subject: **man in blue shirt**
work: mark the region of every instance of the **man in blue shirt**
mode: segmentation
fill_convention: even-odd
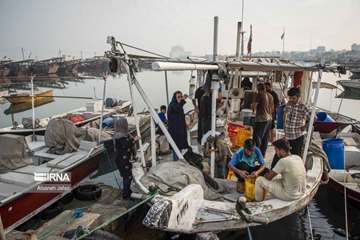
[[[167,110],[165,105],[161,105],[160,108],[160,112],[159,110],[158,115],[160,119],[164,124],[166,127],[167,125],[167,121],[166,112]],[[159,126],[156,123],[156,133],[160,135],[163,135],[163,133]]]
[[[165,124],[167,124],[166,110],[166,106],[165,105],[161,105],[160,108],[160,113],[159,111],[158,115],[161,121]]]
[[[231,160],[228,165],[229,169],[230,169],[235,173],[237,177],[239,182],[244,182],[245,178],[250,176],[255,177],[259,176],[265,169],[265,162],[262,154],[259,148],[255,146],[255,142],[251,139],[247,139],[245,142],[244,147],[240,149],[233,155]]]

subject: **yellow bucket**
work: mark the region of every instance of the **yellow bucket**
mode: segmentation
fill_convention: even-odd
[[[234,172],[230,169],[228,171],[227,180],[236,181],[237,181],[237,178]]]
[[[236,138],[235,141],[235,146],[238,147],[243,147],[246,140],[250,138],[251,138],[251,131],[249,129],[243,128],[239,128],[237,132]]]
[[[249,177],[245,178],[245,196],[248,202],[249,201],[254,201],[255,199],[255,184],[256,178],[254,177]]]

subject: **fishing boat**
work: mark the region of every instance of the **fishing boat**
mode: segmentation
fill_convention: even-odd
[[[10,89],[8,95],[4,95],[3,98],[4,98],[9,102],[13,104],[21,104],[32,103],[32,97],[30,92],[26,91],[10,91]],[[35,104],[41,104],[41,103],[50,101],[53,97],[53,90],[46,90],[42,91],[35,91],[34,96],[34,100]]]
[[[155,112],[149,99],[135,76],[136,68],[131,57],[117,48],[118,45],[122,46],[122,42],[117,42],[113,37],[109,37],[108,42],[111,46],[111,50],[106,53],[114,65],[109,68],[121,71],[117,66],[125,66],[131,91],[131,83],[135,86],[149,109],[152,117],[162,130],[173,150],[180,160],[176,161],[168,161],[157,163],[155,155],[152,156],[152,165],[150,169],[142,162],[135,163],[133,167],[133,176],[137,191],[144,194],[154,191],[154,187],[160,190],[143,222],[149,227],[165,231],[189,233],[211,232],[241,229],[260,224],[265,224],[275,221],[298,211],[306,207],[314,196],[321,182],[327,159],[313,151],[310,142],[317,142],[318,149],[322,152],[320,136],[310,141],[315,134],[307,134],[303,159],[307,169],[306,177],[307,185],[303,196],[293,201],[284,201],[268,196],[263,202],[247,202],[240,205],[239,200],[243,195],[236,190],[236,183],[226,179],[213,179],[223,192],[218,192],[218,199],[209,197],[209,188],[204,180],[215,176],[215,150],[214,141],[212,141],[210,158],[206,160],[210,163],[210,176],[203,176],[201,171],[187,163],[184,159],[184,152],[180,152],[167,130]],[[233,89],[239,89],[242,73],[246,74],[247,71],[260,72],[268,72],[262,79],[257,76],[252,77],[253,88],[260,80],[272,79],[276,82],[296,81],[307,104],[316,104],[318,97],[321,80],[321,76],[324,66],[317,65],[307,66],[292,63],[281,59],[259,58],[251,59],[230,58],[223,62],[216,62],[216,53],[214,49],[214,58],[212,62],[200,63],[164,59],[152,62],[152,71],[194,71],[198,72],[198,87],[205,78],[205,74],[211,74],[212,104],[212,121],[210,134],[214,140],[217,136],[216,129],[220,127],[220,132],[226,133],[225,125],[217,125],[218,120],[225,123],[239,117],[239,112],[232,114],[232,110],[239,100],[238,94],[235,95]],[[228,113],[224,115],[216,114],[215,105],[220,84],[225,90],[226,101],[230,104]],[[311,100],[312,76],[314,72],[318,73],[317,85],[313,102]],[[312,133],[316,109],[312,107],[311,118],[307,132]],[[272,159],[271,153],[275,150],[270,146],[267,160]],[[183,182],[175,182],[181,178]],[[193,151],[198,147],[192,146]],[[301,76],[295,79],[295,75]],[[310,158],[308,152],[312,153]],[[165,82],[167,81],[165,73]]]
[[[0,165],[2,170],[7,167],[11,169],[0,173],[0,215],[5,233],[9,232],[60,199],[85,180],[94,172],[98,169],[99,162],[102,158],[104,149],[102,145],[98,145],[96,142],[80,141],[80,146],[77,151],[60,155],[47,153],[48,147],[45,146],[44,136],[37,136],[35,141],[28,137],[8,134],[0,136],[2,146],[12,147],[11,154],[6,156],[2,153],[0,161]],[[68,179],[63,178],[62,183],[67,184],[68,189],[60,185],[58,190],[48,186],[55,183],[45,177],[50,175],[55,176],[68,176]],[[35,178],[36,174],[43,175],[43,180]],[[41,191],[48,188],[51,190],[45,191]],[[59,185],[54,185],[56,189]]]
[[[338,83],[343,87],[346,92],[352,93],[356,95],[360,95],[360,79],[354,79],[350,80],[340,80],[336,82]]]
[[[340,133],[337,137],[343,140],[344,144],[344,153],[343,162],[337,162],[333,163],[329,161],[333,168],[329,174],[330,180],[329,185],[334,189],[342,194],[346,194],[346,198],[355,203],[360,204],[360,135],[356,133]]]
[[[73,119],[74,124],[79,127],[96,121],[100,119],[101,115],[101,101],[94,102],[88,103],[88,107],[83,107],[72,110],[71,111],[44,118],[38,120],[35,129],[33,129],[31,124],[30,128],[26,128],[23,124],[19,124],[15,126],[14,125],[9,127],[1,128],[0,131],[0,135],[3,134],[31,135],[31,134],[44,135],[47,126],[49,121],[54,118],[62,118],[67,117],[71,118],[71,116],[76,116],[76,119]],[[127,112],[132,104],[128,101],[119,101],[118,105],[110,108],[104,108],[103,115],[104,117],[109,116],[117,112]],[[93,108],[95,104],[97,107]]]

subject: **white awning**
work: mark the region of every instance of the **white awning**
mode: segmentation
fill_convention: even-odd
[[[153,62],[152,65],[152,70],[157,71],[177,71],[196,70],[216,70],[218,69],[218,65],[214,64],[210,64],[192,63],[186,63],[166,62]]]

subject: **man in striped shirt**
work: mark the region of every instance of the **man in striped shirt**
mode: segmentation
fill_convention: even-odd
[[[287,91],[288,97],[288,102],[284,109],[284,126],[285,138],[289,141],[291,148],[291,153],[301,156],[303,144],[304,144],[304,138],[306,126],[309,121],[310,116],[308,108],[304,104],[300,102],[300,90],[294,87]]]

